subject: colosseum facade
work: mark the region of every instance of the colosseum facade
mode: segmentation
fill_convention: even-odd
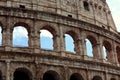
[[[2,31],[1,30],[2,38],[2,43],[0,47],[0,80],[120,80],[120,35],[117,31],[109,8],[105,0],[0,0],[0,24]],[[27,30],[28,34],[28,47],[19,47],[13,46],[13,29],[18,26],[23,26]],[[40,35],[40,30],[44,29],[49,31],[53,36],[53,50],[47,50],[41,48]],[[73,38],[74,42],[74,52],[66,51],[65,40],[65,34],[69,35]],[[91,42],[93,51],[93,57],[88,56],[86,48],[86,38]],[[104,58],[104,54],[103,45],[106,50],[106,58]]]

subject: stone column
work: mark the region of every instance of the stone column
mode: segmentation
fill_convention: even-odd
[[[115,45],[112,45],[113,49],[112,48],[113,52],[112,51],[114,62],[116,65],[119,64],[117,54],[116,48],[116,44],[114,40],[113,44]]]
[[[87,76],[86,80],[87,78],[87,80],[91,80],[91,73],[88,68],[87,70],[86,68]]]
[[[40,66],[39,68],[39,62],[37,61],[35,61],[36,71],[36,75],[35,80],[40,80],[40,76],[39,74],[40,68],[39,70]]]
[[[2,40],[3,38],[2,42],[2,46],[4,46],[6,51],[10,51],[10,47],[12,47],[12,31],[14,30],[7,27],[4,27],[2,31]]]
[[[30,42],[29,43],[30,47],[36,48],[40,48],[40,40],[39,42],[40,38],[40,32],[34,31],[33,30],[30,34]]]
[[[93,46],[93,50],[94,58],[96,59],[100,59],[101,61],[102,58],[101,53],[100,49],[101,51],[100,47],[101,49],[101,44],[98,42],[97,44]]]
[[[82,49],[81,40],[79,39],[74,42],[75,47],[75,51],[77,55],[81,55],[82,53]]]
[[[6,80],[10,80],[10,60],[6,60]]]
[[[75,40],[75,50],[77,54],[78,55],[82,55],[84,52],[84,42],[83,44],[84,40],[81,39],[83,38],[79,38],[76,42]]]
[[[108,73],[109,72],[105,71],[105,80],[108,80]]]
[[[69,80],[70,77],[68,77],[69,73],[68,66],[64,66],[64,80]]]
[[[103,46],[102,39],[103,38],[99,37],[98,42],[99,45],[98,45],[100,56],[99,54],[101,61],[104,61],[104,57]]]
[[[83,56],[83,60],[87,55],[86,43],[85,39],[86,39],[85,35],[86,37],[85,32],[82,32],[80,36],[81,36],[80,41],[81,46],[80,44],[80,50],[82,54],[80,55]]]
[[[33,37],[32,35],[33,40],[32,38],[33,42],[33,46],[34,50],[35,53],[39,53],[40,49],[40,31],[35,30]]]
[[[57,4],[56,2],[57,8],[57,13],[60,14],[61,14],[61,1],[59,0],[57,0]]]
[[[65,51],[65,37],[63,31],[62,26],[59,26],[60,30],[60,51]]]
[[[53,44],[55,52],[56,51],[60,51],[60,36],[56,34],[53,38],[54,44]]]

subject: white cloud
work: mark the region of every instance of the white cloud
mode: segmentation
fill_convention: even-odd
[[[15,39],[19,37],[24,37],[28,38],[28,34],[27,30],[23,27],[22,27],[18,26],[20,27],[15,27],[13,31],[13,39]]]
[[[53,36],[49,31],[45,30],[40,30],[41,33],[40,34],[41,37],[48,37],[53,38]]]

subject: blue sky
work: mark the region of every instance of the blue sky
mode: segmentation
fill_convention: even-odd
[[[111,12],[113,16],[114,21],[116,25],[118,31],[120,32],[120,0],[107,0],[107,2],[111,11]]]

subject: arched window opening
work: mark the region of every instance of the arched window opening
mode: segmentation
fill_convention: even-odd
[[[72,37],[68,34],[65,34],[65,41],[66,51],[69,51],[75,53],[74,46],[75,48],[74,44],[74,41]]]
[[[103,46],[103,58],[107,60],[107,54],[105,46]]]
[[[108,41],[104,41],[103,44],[103,58],[107,60],[111,60],[112,58],[111,49],[111,45]]]
[[[44,49],[49,50],[53,50],[54,49],[53,46],[53,36],[48,30],[42,29],[44,30],[40,30],[40,40],[41,48]]]
[[[116,49],[117,56],[119,64],[120,64],[120,47],[117,46]]]
[[[87,54],[89,57],[93,57],[93,51],[92,44],[89,39],[86,39],[86,44]]]
[[[57,72],[53,71],[49,71],[45,72],[43,76],[43,80],[59,80],[59,76]]]
[[[84,1],[83,0],[83,5],[85,10],[89,11],[90,9],[89,10],[89,6],[88,2]]]
[[[15,27],[14,26],[13,35],[13,46],[14,46],[17,47],[15,46],[20,47],[28,47],[28,33],[25,27],[19,26]]]
[[[94,76],[92,80],[101,80],[103,79],[99,76]]]
[[[21,69],[16,69],[16,72],[15,70],[13,77],[15,78],[12,80],[32,80],[32,75],[28,70],[24,69],[23,69],[19,68]]]
[[[0,46],[2,46],[2,27],[0,25]]]
[[[70,80],[84,80],[82,76],[80,74],[76,73],[75,73],[71,75]]]

